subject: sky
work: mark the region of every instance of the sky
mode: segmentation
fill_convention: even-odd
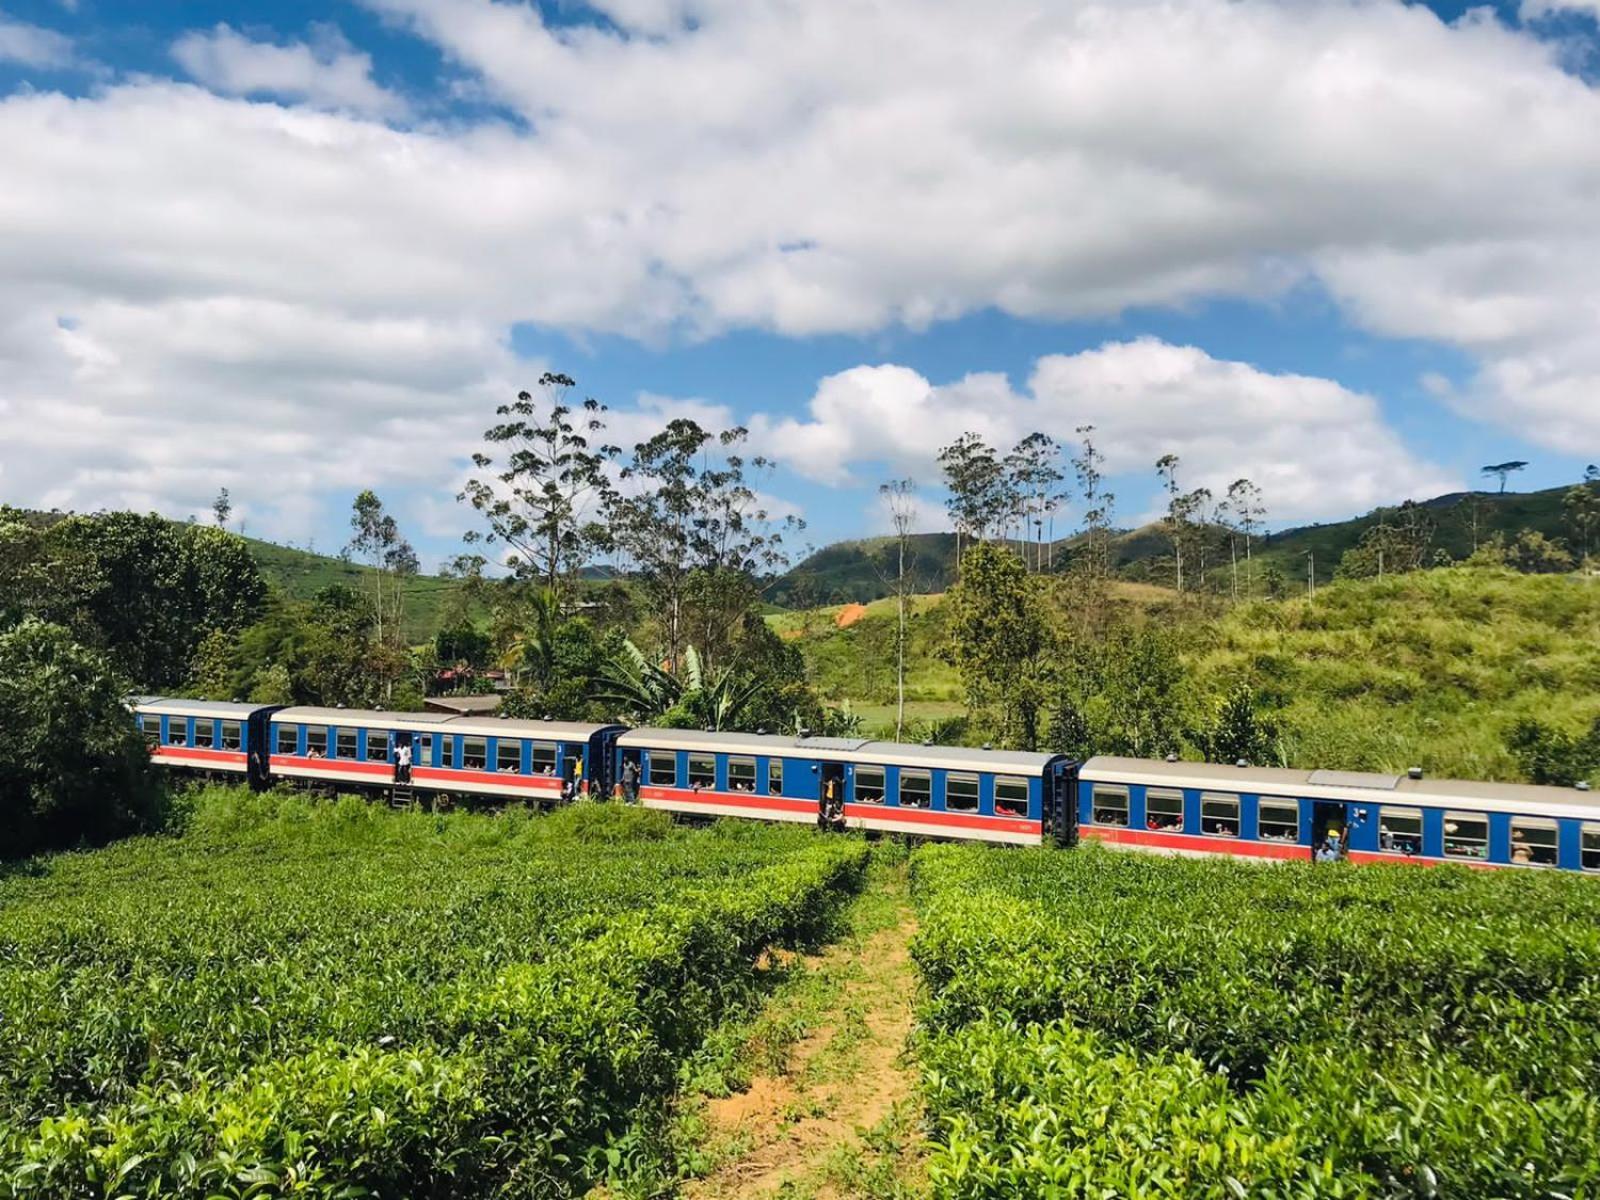
[[[1039,429],[1073,450],[1075,428],[1095,425],[1124,524],[1157,510],[1155,459],[1176,453],[1186,488],[1255,480],[1276,526],[1342,518],[1399,500],[1484,485],[1483,464],[1527,459],[1518,488],[1563,485],[1600,457],[1600,0],[1529,0],[1496,6],[1357,0],[729,0],[358,0],[250,5],[204,0],[0,0],[0,502],[86,511],[120,506],[204,519],[224,486],[247,533],[330,551],[343,544],[354,493],[375,488],[430,564],[450,557],[474,515],[456,500],[495,408],[554,369],[609,406],[613,440],[629,446],[673,416],[750,429],[750,447],[776,464],[758,482],[773,512],[802,515],[812,544],[885,531],[877,484],[904,476],[919,482],[921,529],[944,529],[936,451],[969,429],[1004,447]]]

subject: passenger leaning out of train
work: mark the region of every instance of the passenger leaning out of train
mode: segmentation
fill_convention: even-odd
[[[412,748],[409,742],[403,741],[396,747],[395,768],[395,783],[406,784],[411,783]]]

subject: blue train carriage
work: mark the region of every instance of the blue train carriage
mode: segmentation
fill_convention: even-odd
[[[1407,775],[1325,770],[1308,771],[1145,760],[1098,756],[1085,761],[1078,775],[1079,836],[1115,846],[1180,854],[1230,854],[1269,859],[1306,859],[1336,829],[1349,860],[1360,862],[1454,862],[1472,865],[1600,871],[1600,806],[1586,789],[1428,779],[1415,772]]]
[[[267,785],[267,725],[274,706],[150,696],[131,697],[129,707],[150,751],[152,761],[163,766],[191,772],[241,777],[257,788]]]
[[[413,760],[409,784],[417,791],[525,799],[534,803],[557,802],[566,791],[603,789],[610,748],[621,726],[458,716],[451,714],[291,707],[273,714],[271,771],[274,776],[370,788],[388,788],[398,781],[396,764],[399,747],[409,744]]]
[[[849,827],[945,838],[1039,845],[1049,836],[1070,841],[1071,804],[1067,802],[1071,762],[1055,755],[888,743],[846,738],[809,738],[644,728],[629,730],[617,739],[616,779],[637,779],[638,799],[644,806],[678,813],[815,823],[825,788],[832,779],[842,794],[845,819]]]

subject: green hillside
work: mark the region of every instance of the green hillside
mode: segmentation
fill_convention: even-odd
[[[1521,778],[1503,738],[1514,719],[1531,716],[1576,733],[1600,715],[1600,576],[1522,576],[1507,571],[1449,568],[1367,580],[1340,580],[1319,588],[1315,599],[1260,600],[1209,616],[1193,601],[1178,607],[1170,589],[1120,583],[1114,595],[1124,621],[1178,625],[1188,716],[1241,681],[1252,683],[1262,703],[1282,726],[1281,755],[1288,765],[1396,771],[1419,765],[1432,774],[1491,779]],[[863,714],[870,734],[893,728],[895,609],[882,600],[844,629],[836,625],[837,608],[770,618],[776,628],[799,645],[820,693]],[[910,625],[907,664],[908,714],[919,721],[948,719],[962,714],[960,680],[937,656],[946,633],[941,598],[919,596]]]
[[[1531,493],[1452,493],[1421,502],[1434,526],[1432,546],[1460,561],[1497,532],[1513,536],[1528,528],[1553,539],[1567,537],[1561,502],[1569,488],[1560,487]],[[817,551],[791,569],[772,591],[776,602],[792,607],[871,601],[890,594],[894,570],[894,539],[883,537],[838,542]],[[1274,566],[1288,579],[1305,580],[1311,555],[1319,582],[1331,580],[1342,553],[1356,545],[1367,531],[1393,514],[1394,508],[1381,508],[1344,521],[1295,527],[1271,534],[1255,547],[1254,556],[1259,570]],[[940,592],[947,588],[955,576],[955,534],[925,533],[910,538],[910,572],[915,592]],[[1144,579],[1158,560],[1170,554],[1170,546],[1160,526],[1152,524],[1118,532],[1113,540],[1113,563],[1129,579]],[[1056,541],[1052,555],[1058,567],[1067,564],[1084,539],[1076,535]],[[1215,537],[1217,561],[1226,540],[1220,529]]]
[[[267,580],[292,598],[308,599],[320,590],[335,583],[366,592],[373,590],[373,569],[341,558],[245,537],[253,556]],[[447,603],[461,586],[459,580],[420,574],[408,581],[404,589],[407,638],[415,642],[431,638],[439,629],[446,613]]]

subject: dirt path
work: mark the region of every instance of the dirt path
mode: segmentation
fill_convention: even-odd
[[[703,1178],[685,1184],[679,1194],[689,1200],[778,1197],[788,1200],[842,1200],[847,1197],[897,1197],[915,1194],[917,1127],[914,1073],[902,1054],[912,1026],[916,979],[908,948],[916,926],[902,866],[878,870],[851,912],[851,929],[837,942],[804,964],[795,981],[774,997],[758,1023],[748,1047],[760,1065],[746,1090],[707,1102],[705,1115],[712,1168]]]

